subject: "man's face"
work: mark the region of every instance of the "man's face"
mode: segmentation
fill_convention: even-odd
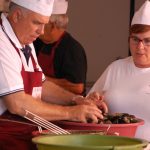
[[[43,42],[48,43],[52,43],[53,41],[53,25],[50,21],[49,23],[45,25],[44,32],[44,34],[40,35],[40,38]]]
[[[18,18],[14,25],[14,31],[16,31],[16,34],[19,40],[22,45],[29,44],[33,42],[40,35],[44,33],[44,27],[47,22],[48,24],[49,18],[49,17],[38,14],[30,11],[29,13],[24,14],[20,14],[18,15],[17,13],[17,18]]]

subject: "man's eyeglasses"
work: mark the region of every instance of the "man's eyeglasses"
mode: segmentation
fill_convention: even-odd
[[[131,36],[129,37],[130,39],[132,44],[137,45],[138,45],[141,41],[143,45],[146,46],[150,46],[150,36],[149,38],[139,39],[139,38],[135,36]]]

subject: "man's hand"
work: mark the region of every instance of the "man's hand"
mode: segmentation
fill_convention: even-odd
[[[90,122],[94,123],[98,123],[99,118],[100,119],[103,119],[103,116],[101,111],[96,105],[91,103],[92,104],[87,103],[89,104],[82,104],[69,107],[68,108],[68,113],[69,117],[68,120],[79,122],[87,123],[90,119]]]

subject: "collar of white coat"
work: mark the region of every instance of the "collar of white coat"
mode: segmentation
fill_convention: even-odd
[[[6,33],[15,45],[17,48],[22,49],[22,46],[15,34],[6,16],[6,14],[2,13],[1,17],[3,26]]]

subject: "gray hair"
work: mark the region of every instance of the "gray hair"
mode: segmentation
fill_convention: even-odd
[[[9,10],[10,14],[16,9],[20,9],[22,11],[23,15],[27,14],[27,13],[31,12],[31,11],[23,7],[12,2],[11,2],[9,6]]]
[[[69,20],[68,16],[66,14],[62,14],[58,15],[60,14],[56,15],[52,14],[50,18],[50,22],[56,25],[57,28],[61,28],[66,29],[68,24]]]

